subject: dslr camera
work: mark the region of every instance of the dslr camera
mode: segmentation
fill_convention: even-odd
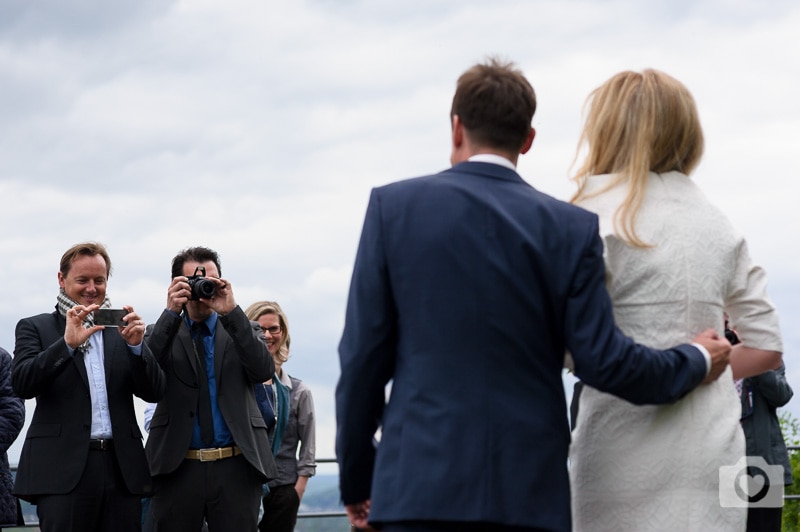
[[[205,267],[197,266],[193,275],[187,278],[187,281],[190,287],[191,293],[190,300],[209,299],[214,296],[216,289],[216,284],[211,280],[206,277]]]

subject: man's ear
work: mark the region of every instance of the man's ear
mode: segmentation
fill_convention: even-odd
[[[467,147],[467,139],[466,139],[464,126],[457,115],[453,115],[451,119],[452,120],[451,143],[451,148],[450,163],[454,166],[459,163],[464,161],[469,155],[468,150],[464,149]]]
[[[528,152],[532,145],[535,135],[535,129],[531,128],[521,149],[520,150],[520,154],[524,154]]]
[[[458,115],[452,115],[452,146],[454,150],[458,149],[463,145],[464,139],[464,131],[463,126]]]

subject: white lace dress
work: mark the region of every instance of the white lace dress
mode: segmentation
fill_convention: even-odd
[[[729,369],[712,385],[702,385],[675,404],[660,406],[637,406],[586,386],[580,398],[578,419],[570,454],[574,531],[611,531],[744,531],[746,520],[746,508],[721,508],[719,497],[719,466],[734,465],[745,453],[744,438],[739,424],[740,404]],[[615,233],[612,216],[626,193],[620,186],[581,203],[583,207],[598,214],[605,247],[607,282],[618,326],[639,343],[662,349],[691,340],[695,334],[711,326],[723,334],[723,309],[728,312],[746,346],[782,351],[777,315],[766,294],[764,271],[752,265],[744,241],[687,176],[674,172],[660,175],[652,174],[636,226],[639,237],[654,247],[644,249],[627,246]],[[610,181],[610,176],[593,176],[590,190],[598,190]]]

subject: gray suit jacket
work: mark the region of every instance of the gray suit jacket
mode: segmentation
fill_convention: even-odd
[[[220,410],[237,446],[248,461],[264,479],[274,477],[276,472],[268,440],[267,427],[255,401],[253,384],[267,381],[274,372],[274,363],[263,340],[259,336],[260,330],[248,320],[239,306],[225,316],[220,316],[215,335],[215,369],[217,380],[217,398]],[[152,475],[169,474],[177,469],[184,459],[192,437],[198,400],[198,365],[193,349],[191,336],[182,317],[166,309],[154,325],[148,326],[144,339],[166,374],[167,387],[164,399],[158,403],[151,422],[146,451]]]
[[[776,412],[777,408],[786,405],[794,394],[785,378],[785,367],[783,363],[777,370],[767,372],[744,380],[741,393],[742,409],[742,425],[746,440],[747,456],[762,456],[769,465],[781,465],[784,469],[784,481],[786,485],[792,484],[792,471],[787,450]]]

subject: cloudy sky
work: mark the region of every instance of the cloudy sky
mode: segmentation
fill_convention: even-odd
[[[205,245],[220,251],[223,271],[243,308],[257,299],[277,299],[289,315],[294,355],[285,369],[311,384],[318,412],[318,457],[333,457],[333,391],[338,375],[336,348],[341,331],[348,283],[369,190],[376,185],[447,168],[449,157],[449,107],[456,78],[466,68],[492,54],[515,61],[535,85],[539,102],[534,149],[520,160],[519,171],[535,187],[564,200],[573,192],[569,172],[580,128],[583,101],[591,90],[621,69],[659,68],[682,80],[696,97],[707,140],[705,158],[693,177],[749,239],[753,256],[770,274],[770,292],[781,314],[790,383],[800,392],[800,229],[798,168],[800,56],[796,35],[800,24],[800,7],[795,0],[674,0],[670,1],[602,0],[406,0],[402,2],[339,0],[252,1],[248,0],[69,0],[4,0],[0,4],[0,266],[0,346],[13,351],[15,325],[21,317],[52,311],[57,291],[56,272],[61,253],[77,241],[96,240],[107,244],[115,267],[108,290],[115,307],[130,303],[151,323],[165,306],[171,258],[184,246]],[[17,461],[21,437],[9,456]],[[800,401],[788,406],[800,418]]]

